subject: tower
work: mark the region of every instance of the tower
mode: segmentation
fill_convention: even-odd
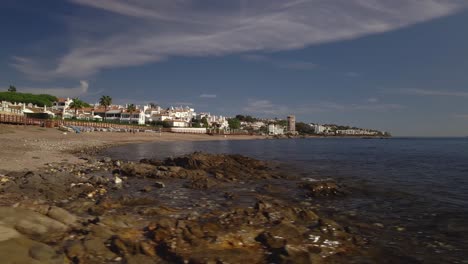
[[[296,129],[296,119],[294,115],[291,115],[287,117],[288,131],[288,132],[293,133],[295,133]]]

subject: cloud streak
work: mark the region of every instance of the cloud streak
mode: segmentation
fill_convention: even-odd
[[[202,94],[198,97],[202,98],[211,99],[217,98],[217,95],[215,94]]]
[[[457,97],[468,97],[468,92],[462,91],[439,90],[416,89],[410,88],[412,89],[403,89],[399,90],[401,93],[409,95],[422,96],[438,96]]]
[[[286,60],[282,60],[274,59],[274,58],[263,55],[249,54],[241,56],[243,59],[249,61],[261,63],[265,63],[273,65],[275,67],[284,69],[297,70],[311,70],[315,69],[320,66],[314,63],[303,61]]]
[[[56,58],[39,58],[39,61],[46,59],[57,63],[50,65],[44,65],[33,59],[20,56],[14,58],[13,67],[33,78],[46,79],[61,77],[72,77],[79,78],[95,74],[104,69],[119,67],[133,66],[162,61],[172,56],[216,56],[237,53],[265,51],[269,52],[298,49],[311,45],[356,38],[372,34],[381,33],[454,13],[467,7],[468,3],[463,0],[341,0],[316,1],[308,0],[287,1],[283,0],[267,0],[247,1],[241,0],[217,1],[215,6],[200,0],[156,0],[69,0],[71,3],[101,11],[104,15],[94,12],[78,11],[68,21],[70,39],[69,48],[64,54],[56,54]],[[313,68],[314,64],[304,63],[284,64],[284,68],[295,69],[306,69]]]
[[[70,97],[70,98],[83,96],[88,94],[89,84],[87,81],[82,80],[81,82],[80,80],[80,85],[76,87],[61,87],[49,88],[27,87],[18,87],[18,91],[21,92],[39,94],[50,94],[59,97]]]
[[[246,113],[263,116],[282,116],[290,114],[298,114],[298,115],[314,113],[333,112],[365,111],[372,112],[395,111],[401,110],[407,108],[404,106],[399,104],[389,103],[378,103],[378,101],[371,102],[360,104],[346,104],[322,101],[309,104],[302,105],[288,106],[275,103],[269,100],[262,99],[258,100],[253,99],[249,99],[246,105],[241,109]]]

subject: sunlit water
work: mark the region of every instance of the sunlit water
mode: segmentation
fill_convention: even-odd
[[[373,243],[379,243],[384,249],[403,256],[409,256],[408,262],[437,263],[441,261],[449,263],[466,263],[468,246],[468,138],[404,138],[382,139],[313,138],[313,139],[189,142],[144,143],[110,148],[103,154],[116,159],[137,160],[144,158],[156,158],[161,159],[171,156],[177,156],[197,151],[213,153],[235,153],[261,159],[282,162],[284,168],[303,177],[319,179],[331,178],[346,186],[352,192],[344,198],[321,201],[324,212],[351,226],[355,223],[366,223],[370,226],[361,228]]]

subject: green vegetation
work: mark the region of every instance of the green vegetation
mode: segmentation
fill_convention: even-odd
[[[206,117],[204,117],[201,119],[201,123],[203,127],[208,128],[209,126],[209,125],[208,121]]]
[[[127,109],[127,111],[130,115],[129,123],[133,122],[132,121],[131,119],[133,114],[136,110],[136,106],[134,104],[130,104],[129,106],[128,104],[126,111]]]
[[[299,134],[306,135],[315,134],[315,130],[308,124],[301,122],[297,122],[296,125],[296,130]]]
[[[230,128],[233,129],[239,129],[241,126],[240,120],[236,118],[230,118],[232,119],[228,119],[228,123]]]
[[[6,92],[0,92],[0,101],[6,101],[11,102],[24,103],[29,104],[29,103],[37,105],[42,107],[43,106],[49,106],[49,107],[53,105],[53,102],[57,101],[57,98],[54,96],[46,94],[39,94],[39,95],[27,93],[22,93],[11,91],[10,90],[11,87],[15,88],[16,91],[16,87],[12,86],[8,89],[10,91]]]
[[[71,102],[69,106],[70,108],[75,110],[75,117],[76,119],[77,115],[78,110],[83,108],[84,106],[85,108],[85,102],[82,101],[78,98],[73,98],[73,102]]]
[[[101,97],[99,102],[101,106],[104,106],[105,107],[105,111],[106,113],[108,108],[112,103],[112,98],[109,96],[105,96],[105,95]],[[105,120],[108,118],[105,116],[104,120]]]
[[[253,117],[249,115],[246,116],[242,115],[236,115],[236,117],[235,118],[242,122],[248,122],[250,123],[255,122],[259,119]]]
[[[151,125],[158,127],[169,128],[171,127],[171,125],[169,121],[155,121],[151,122]]]

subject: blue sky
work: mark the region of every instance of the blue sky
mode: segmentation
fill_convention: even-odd
[[[0,42],[0,90],[14,84],[19,91],[46,92],[62,96],[78,97],[94,103],[102,95],[111,95],[116,103],[158,103],[162,105],[191,105],[197,109],[223,115],[248,114],[264,117],[283,117],[294,113],[300,121],[345,124],[389,131],[396,135],[423,136],[468,136],[468,1],[464,0],[258,0],[254,1],[240,0],[127,0],[91,0],[43,1],[5,0],[0,4],[0,29],[4,36]]]

